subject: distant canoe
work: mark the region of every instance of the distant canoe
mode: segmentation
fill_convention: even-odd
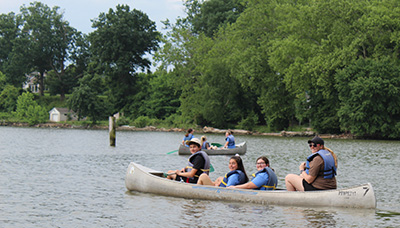
[[[243,142],[239,144],[236,144],[236,148],[230,149],[224,149],[220,148],[216,149],[203,149],[201,150],[205,152],[209,155],[233,155],[237,154],[241,155],[245,154],[247,149],[247,145],[246,142]],[[181,144],[178,151],[179,155],[189,155],[191,154],[189,148]]]
[[[357,186],[347,188],[331,190],[312,191],[302,192],[295,192],[283,190],[268,191],[226,188],[184,183],[176,181],[165,179],[162,171],[156,171],[136,163],[131,162],[126,172],[125,182],[126,188],[130,191],[135,191],[182,198],[193,199],[230,201],[248,203],[256,203],[264,205],[282,205],[287,206],[316,207],[336,207],[359,208],[376,208],[376,200],[373,188],[369,183]]]

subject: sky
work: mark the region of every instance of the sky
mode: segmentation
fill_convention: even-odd
[[[137,9],[147,14],[151,20],[156,23],[158,31],[163,32],[162,28],[163,24],[160,22],[168,19],[174,23],[177,17],[185,17],[184,7],[182,0],[121,0],[117,1],[111,0],[36,0],[52,8],[56,6],[60,7],[59,13],[63,12],[65,20],[69,22],[71,26],[82,32],[87,34],[93,31],[91,27],[92,23],[90,20],[98,17],[101,12],[108,12],[111,7],[115,10],[116,5],[121,4],[129,5],[130,9]],[[23,5],[29,6],[35,0],[0,0],[0,14],[8,14],[9,12],[20,13],[20,7]]]

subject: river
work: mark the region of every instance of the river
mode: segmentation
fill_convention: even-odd
[[[373,185],[377,200],[377,210],[330,208],[294,207],[183,199],[136,192],[128,192],[125,187],[124,179],[126,170],[131,161],[159,170],[177,169],[185,165],[188,156],[167,153],[177,149],[184,134],[171,132],[139,132],[129,131],[117,132],[116,147],[109,147],[108,130],[95,130],[55,129],[0,127],[0,227],[262,227],[397,227],[400,223],[400,170],[399,165],[400,141],[351,140],[325,139],[325,145],[335,151],[339,158],[338,177],[338,188],[347,187],[369,182]],[[298,166],[310,153],[306,138],[291,138],[236,135],[236,142],[248,141],[248,152],[242,157],[248,174],[255,171],[255,159],[261,155],[267,155],[279,178],[278,188],[284,188],[284,177],[289,173],[298,173]],[[215,169],[210,175],[212,179],[227,173],[229,156],[212,156],[211,161]],[[209,141],[223,143],[224,135],[208,134]],[[202,136],[195,132],[196,137]]]

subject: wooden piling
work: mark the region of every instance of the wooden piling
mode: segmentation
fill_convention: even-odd
[[[111,146],[115,147],[116,145],[116,133],[115,118],[114,116],[110,116],[109,119],[109,132],[110,142],[110,146]]]

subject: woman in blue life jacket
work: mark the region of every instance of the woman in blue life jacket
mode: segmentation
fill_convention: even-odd
[[[256,166],[257,172],[251,175],[253,176],[253,177],[251,181],[244,184],[233,186],[228,187],[230,188],[250,189],[259,190],[275,190],[278,183],[278,180],[276,175],[274,171],[270,166],[268,158],[264,156],[262,156],[256,159]]]
[[[229,172],[223,177],[219,177],[214,181],[213,182],[207,174],[201,174],[197,183],[197,184],[204,185],[210,185],[215,186],[224,187],[241,184],[245,183],[249,180],[248,179],[242,160],[239,155],[235,155],[230,158],[229,162],[229,166],[230,172]]]
[[[183,138],[182,143],[182,145],[184,145],[188,147],[190,146],[186,143],[194,138],[193,132],[194,134],[194,130],[191,128],[190,127],[187,131],[187,132]]]
[[[210,143],[208,142],[206,136],[203,135],[201,138],[201,141],[202,149],[211,149]]]
[[[225,148],[232,149],[236,147],[235,144],[235,139],[233,135],[232,136],[232,132],[233,131],[229,130],[228,131],[227,130],[225,134],[226,138],[226,142],[223,148]]]
[[[197,183],[200,175],[204,173],[204,174],[208,175],[210,167],[210,160],[207,154],[203,151],[201,151],[201,147],[200,140],[196,138],[191,139],[193,140],[187,141],[187,145],[189,145],[190,151],[192,155],[189,157],[187,166],[180,170],[170,170],[166,173],[168,174],[167,178],[178,181],[189,183]]]
[[[316,136],[312,140],[308,140],[309,146],[311,150],[312,154],[307,158],[307,162],[302,163],[299,167],[300,171],[300,175],[293,174],[289,174],[285,177],[285,181],[286,187],[288,191],[312,191],[317,190],[336,189],[337,185],[336,181],[337,157],[335,153],[331,150],[324,146],[324,141],[320,137]]]

